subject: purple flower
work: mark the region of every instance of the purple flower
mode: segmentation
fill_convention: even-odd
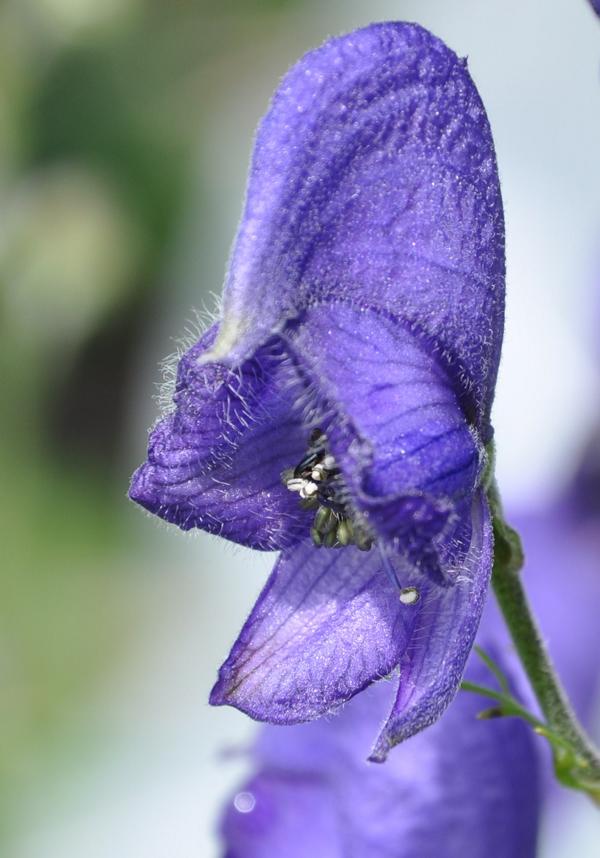
[[[297,858],[313,855],[323,858],[482,858],[532,858],[535,854],[540,801],[537,739],[526,724],[515,719],[475,720],[486,701],[461,692],[438,723],[402,746],[383,767],[367,764],[359,750],[385,715],[391,691],[390,683],[379,683],[347,705],[340,715],[290,729],[269,726],[262,731],[252,757],[257,771],[227,807],[222,823],[226,858],[269,858],[276,855]],[[471,681],[490,684],[489,674],[479,661],[471,661],[467,673]]]
[[[182,529],[199,527],[250,547],[283,553],[221,671],[210,702],[231,704],[259,719],[288,725],[328,713],[376,680],[401,668],[398,694],[373,754],[383,760],[390,746],[435,721],[454,696],[477,629],[491,570],[492,532],[482,481],[491,434],[490,415],[503,329],[504,285],[503,215],[493,146],[485,111],[465,65],[444,44],[416,24],[377,24],[329,42],[304,57],[285,77],[258,132],[243,215],[226,280],[222,317],[180,361],[172,412],[157,424],[150,437],[147,462],[133,475],[131,498]]]

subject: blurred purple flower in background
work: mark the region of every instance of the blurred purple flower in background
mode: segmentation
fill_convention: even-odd
[[[522,537],[526,555],[525,578],[532,605],[572,705],[584,724],[590,726],[592,706],[598,696],[600,672],[600,624],[597,619],[600,602],[600,420],[588,442],[571,482],[558,500],[542,508],[513,515],[512,519]]]
[[[494,150],[486,115],[464,61],[417,24],[375,24],[329,43],[305,56],[285,77],[258,132],[245,207],[227,276],[222,317],[180,361],[172,411],[151,433],[147,461],[133,476],[131,497],[152,512],[184,529],[199,527],[250,547],[283,553],[221,671],[210,702],[231,704],[259,719],[288,725],[326,714],[376,680],[400,668],[398,694],[372,755],[382,761],[392,745],[435,721],[455,695],[478,625],[491,572],[492,534],[483,481],[491,432],[490,417],[503,331],[504,291],[504,224]]]
[[[226,858],[267,858],[280,854],[295,858],[313,855],[328,858],[529,858],[535,856],[540,800],[536,738],[527,725],[516,719],[475,720],[478,712],[485,708],[481,699],[461,692],[439,722],[401,746],[383,768],[365,762],[360,749],[386,714],[392,689],[387,683],[379,683],[348,704],[340,715],[296,728],[264,727],[252,757],[258,771],[228,805],[222,824]],[[465,675],[474,682],[489,682],[489,673],[474,654]]]

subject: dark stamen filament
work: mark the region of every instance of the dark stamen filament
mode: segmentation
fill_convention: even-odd
[[[316,510],[311,533],[311,537],[316,546],[339,548],[353,543],[361,550],[370,550],[373,540],[363,519],[347,505],[342,477],[334,457],[328,450],[326,436],[319,428],[311,434],[308,451],[297,466],[282,473],[282,481],[290,491],[297,492],[302,507]]]

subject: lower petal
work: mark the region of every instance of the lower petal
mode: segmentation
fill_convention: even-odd
[[[281,557],[221,670],[211,696],[211,704],[230,704],[257,719],[275,723],[290,724],[315,718],[336,707],[370,683],[394,670],[406,646],[417,613],[399,602],[397,591],[385,576],[380,555],[376,548],[364,553],[352,546],[338,550],[316,548],[312,542],[306,540]]]
[[[399,688],[392,710],[374,746],[370,759],[376,762],[383,762],[392,747],[427,727],[439,718],[456,694],[477,632],[491,575],[493,558],[493,536],[489,510],[484,493],[481,489],[474,498],[472,509],[470,545],[454,585],[437,589],[437,598],[429,600],[426,620],[405,650],[401,664]]]
[[[339,550],[319,549],[306,540],[282,556],[223,666],[211,696],[211,704],[231,704],[257,719],[282,724],[291,724],[316,718],[336,708],[371,683],[401,666],[401,686],[399,694],[402,738],[428,725],[445,709],[457,689],[478,623],[491,570],[491,530],[486,502],[479,494],[473,505],[473,536],[465,563],[452,587],[439,586],[419,569],[387,554],[375,546],[367,553],[350,546]],[[402,604],[398,588],[390,579],[390,569],[401,587],[415,587],[421,599],[413,604]],[[395,721],[391,720],[379,751],[381,758],[396,740]]]

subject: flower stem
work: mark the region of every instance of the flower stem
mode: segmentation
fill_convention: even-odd
[[[498,603],[519,656],[546,721],[546,725],[536,730],[548,738],[553,749],[556,775],[560,783],[587,792],[596,802],[600,802],[600,755],[580,725],[558,677],[531,610],[523,586],[520,574],[523,563],[523,554],[519,536],[504,520],[500,498],[495,480],[487,487],[494,529],[495,543],[492,583]]]

